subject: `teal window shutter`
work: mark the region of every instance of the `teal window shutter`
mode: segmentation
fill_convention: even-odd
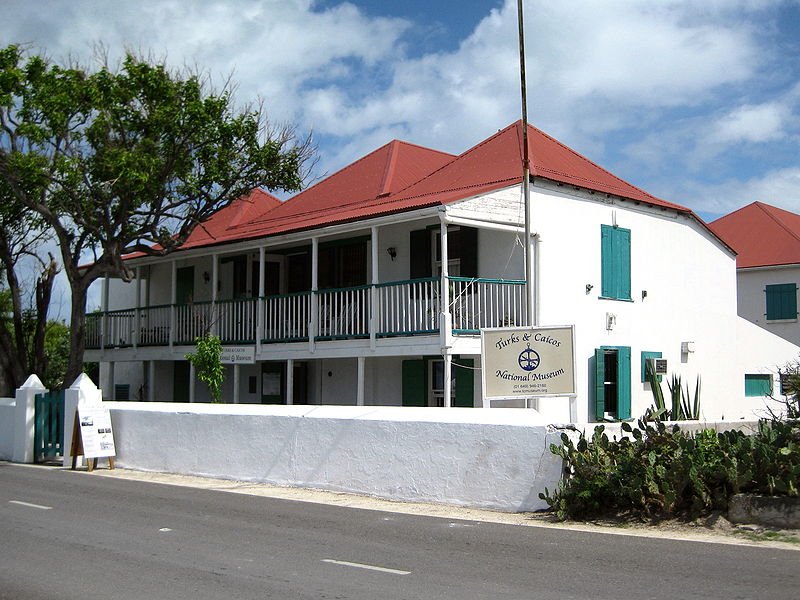
[[[607,298],[631,300],[631,230],[605,225],[601,225],[601,295]]]
[[[766,299],[766,316],[767,320],[797,319],[797,285],[793,283],[787,284],[779,284],[767,285],[765,289]]]
[[[605,391],[604,382],[605,366],[604,349],[600,348],[595,349],[595,408],[595,420],[602,421],[604,417],[605,407]]]
[[[745,374],[745,397],[760,397],[772,395],[772,375],[766,374]]]
[[[466,407],[470,408],[474,407],[474,384],[473,359],[464,359],[460,358],[453,360],[452,364],[453,376],[455,380],[455,396],[453,405],[457,407]]]
[[[617,387],[618,391],[617,414],[618,419],[631,419],[631,351],[630,347],[618,347],[618,370],[617,374],[618,378]]]
[[[402,402],[403,406],[427,406],[426,376],[426,365],[425,361],[421,359],[415,360],[404,360],[402,363]]]

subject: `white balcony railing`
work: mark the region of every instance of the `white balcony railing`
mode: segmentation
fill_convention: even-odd
[[[308,340],[310,335],[319,340],[435,334],[439,331],[441,307],[441,283],[438,277],[345,288],[272,296],[260,299],[253,298],[123,310],[87,314],[86,348],[104,348],[140,345],[190,345],[208,332],[215,332],[224,344],[255,344],[258,337],[259,311],[263,311],[263,329],[260,340],[265,343],[287,342]],[[525,323],[525,287],[523,281],[450,277],[447,283],[454,334],[476,334],[481,328],[521,325]],[[316,325],[316,331],[308,329],[313,321]]]

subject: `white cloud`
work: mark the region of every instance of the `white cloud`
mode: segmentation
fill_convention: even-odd
[[[789,167],[770,171],[764,174],[742,181],[730,181],[715,185],[707,185],[697,182],[692,185],[695,202],[693,209],[721,216],[757,200],[800,214],[800,167]]]

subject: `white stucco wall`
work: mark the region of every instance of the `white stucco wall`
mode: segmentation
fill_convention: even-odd
[[[549,429],[536,413],[529,411],[479,411],[468,409],[414,409],[402,408],[221,405],[173,405],[154,403],[110,403],[119,467],[209,476],[359,493],[398,500],[439,502],[509,511],[534,510],[547,507],[537,496],[546,487],[553,488],[560,477],[561,461],[549,452],[550,443],[559,441],[559,433]]]
[[[800,287],[800,267],[794,265],[786,267],[743,269],[738,270],[737,276],[738,288],[737,294],[738,302],[738,314],[749,321],[795,344],[800,344],[800,323],[797,318],[777,321],[766,321],[766,300],[765,291],[766,285],[793,283]]]
[[[0,460],[11,460],[13,455],[14,435],[14,421],[16,402],[14,398],[0,398]]]

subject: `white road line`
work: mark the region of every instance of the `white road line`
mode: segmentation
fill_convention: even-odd
[[[12,500],[7,501],[10,503],[28,507],[35,508],[43,510],[51,510],[53,507],[35,504],[21,501]]]
[[[412,572],[401,570],[359,563],[350,562],[331,559],[322,559],[321,562],[323,562],[345,566],[388,573],[400,575],[407,575]]]

